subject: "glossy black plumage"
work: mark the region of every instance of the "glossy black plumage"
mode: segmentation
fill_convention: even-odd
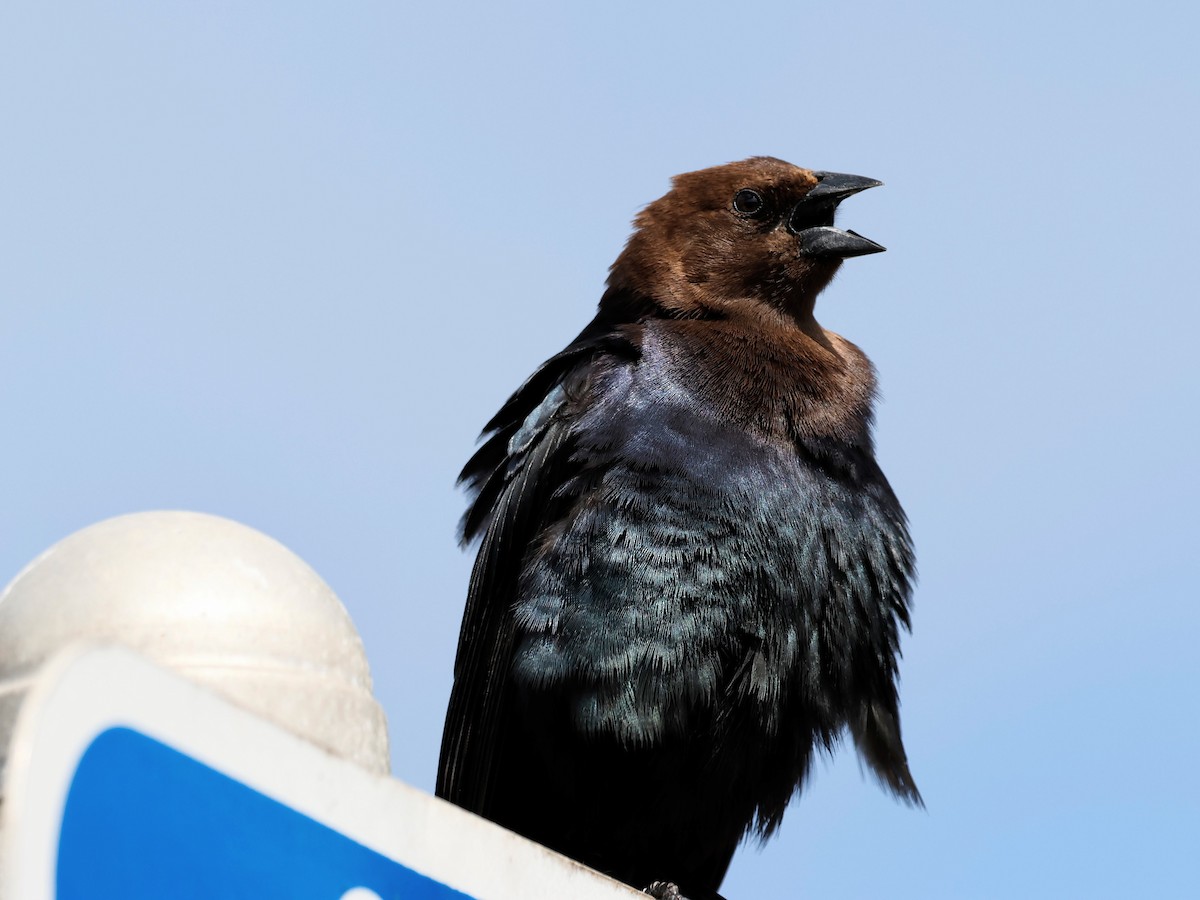
[[[485,427],[486,441],[462,471],[473,500],[463,520],[463,540],[482,539],[467,599],[439,771],[439,795],[639,887],[665,879],[694,899],[715,896],[737,843],[751,829],[769,835],[807,773],[813,755],[848,728],[869,767],[902,799],[920,802],[899,737],[896,684],[899,630],[905,626],[914,560],[902,510],[874,459],[870,433],[874,375],[858,348],[816,325],[811,305],[842,259],[879,245],[832,227],[834,207],[845,196],[878,182],[804,170],[773,159],[760,158],[681,176],[670,194],[648,207],[612,274],[595,320],[565,349],[542,365]]]

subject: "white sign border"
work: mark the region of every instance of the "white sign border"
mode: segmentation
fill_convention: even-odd
[[[58,839],[67,792],[81,756],[97,735],[112,727],[127,726],[176,749],[409,868],[479,900],[626,900],[644,895],[481,818],[391,778],[374,775],[292,735],[120,647],[90,645],[67,649],[45,665],[19,714],[4,776],[3,804],[0,808],[0,898],[7,900],[53,900]]]

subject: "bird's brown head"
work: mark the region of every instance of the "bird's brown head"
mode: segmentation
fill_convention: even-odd
[[[883,247],[850,231],[832,227],[837,206],[847,196],[881,183],[872,179],[804,169],[768,156],[745,160],[674,177],[671,192],[646,206],[635,220],[636,229],[610,271],[610,289],[637,294],[673,315],[725,317],[766,305],[781,312],[810,318],[816,295],[829,283],[844,258],[882,251]]]

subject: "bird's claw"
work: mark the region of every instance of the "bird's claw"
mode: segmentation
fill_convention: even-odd
[[[656,881],[644,888],[642,892],[660,900],[688,900],[682,894],[679,889],[674,883],[662,881]]]

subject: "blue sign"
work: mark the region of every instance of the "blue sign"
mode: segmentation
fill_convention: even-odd
[[[273,799],[137,731],[119,726],[100,732],[89,745],[77,767],[67,795],[58,847],[56,890],[57,900],[144,900],[218,898],[225,900],[284,900],[366,900],[373,893],[383,900],[464,900],[468,896],[420,874]]]

